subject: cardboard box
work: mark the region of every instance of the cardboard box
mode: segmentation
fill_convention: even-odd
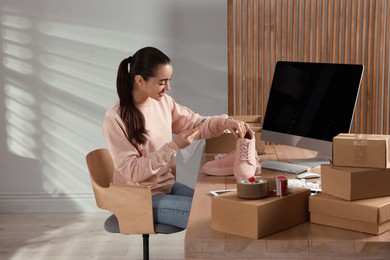
[[[333,164],[336,166],[367,167],[374,168],[390,168],[390,135],[375,135],[353,134],[340,134],[333,138]]]
[[[323,164],[321,167],[321,182],[322,192],[350,201],[355,200],[385,196],[390,196],[390,169],[365,168],[349,167],[339,167]]]
[[[224,133],[217,137],[206,140],[205,151],[207,153],[217,154],[220,153],[229,153],[236,149],[236,140],[231,133]],[[260,140],[261,126],[261,115],[248,116],[250,115],[245,115],[243,116],[228,116],[241,121],[247,122],[254,133],[256,141],[256,148],[257,152],[265,152],[265,142]]]
[[[390,196],[354,201],[346,201],[327,194],[321,193],[310,197],[309,201],[310,221],[313,223],[351,230],[377,235],[378,235],[390,229]]]
[[[309,216],[308,209],[308,201],[310,194],[310,189],[300,188],[293,187],[293,193],[283,197],[269,197],[262,199],[253,200],[247,199],[241,199],[237,197],[237,192],[235,191],[218,196],[212,198],[212,211],[211,228],[215,230],[247,237],[254,239],[258,239],[263,237],[283,230],[307,221]]]

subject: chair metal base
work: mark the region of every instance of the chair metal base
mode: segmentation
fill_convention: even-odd
[[[143,259],[145,260],[149,260],[149,234],[144,234],[142,235],[143,239]]]

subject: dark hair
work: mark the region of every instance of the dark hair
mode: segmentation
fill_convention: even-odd
[[[136,105],[132,94],[134,81],[136,75],[141,75],[145,81],[154,76],[159,65],[170,64],[170,60],[169,57],[159,50],[153,47],[146,47],[139,50],[131,57],[124,59],[119,65],[117,77],[117,92],[119,97],[120,107],[119,115],[125,124],[127,132],[127,138],[133,145],[140,144],[145,144],[147,139],[146,136],[148,134],[145,128],[145,119],[143,115]]]

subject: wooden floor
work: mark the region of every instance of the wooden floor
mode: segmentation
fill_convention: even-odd
[[[128,259],[142,259],[142,235],[124,235],[107,233],[103,227],[104,220],[110,215],[106,213],[44,213],[42,214],[0,214],[0,259],[24,260],[69,259],[75,259],[79,260],[88,259],[113,259],[117,260]],[[160,234],[150,235],[150,259],[184,259],[184,243],[185,231],[174,234],[165,235]]]

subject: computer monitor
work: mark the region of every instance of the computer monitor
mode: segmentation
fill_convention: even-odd
[[[261,133],[261,139],[271,142],[313,150],[318,152],[317,157],[309,160],[292,162],[304,164],[311,166],[316,166],[330,161],[332,154],[332,138],[340,133],[348,133],[350,130],[356,102],[360,87],[364,66],[357,64],[344,64],[301,62],[277,61],[275,68],[274,75],[269,95]]]

